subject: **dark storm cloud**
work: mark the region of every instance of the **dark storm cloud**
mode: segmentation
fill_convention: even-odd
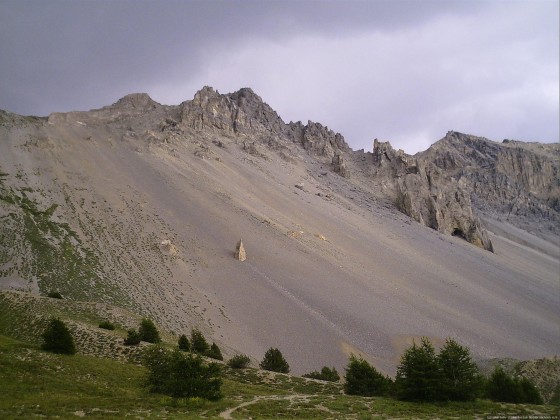
[[[558,1],[477,2],[473,1],[98,1],[5,1],[0,2],[0,108],[24,114],[40,114],[104,106],[130,92],[145,91],[162,103],[174,104],[192,98],[195,91],[207,83],[226,93],[249,85],[287,120],[313,119],[343,133],[354,148],[369,148],[372,137],[391,140],[408,151],[423,148],[443,135],[449,128],[497,138],[508,137],[550,141],[558,140]]]

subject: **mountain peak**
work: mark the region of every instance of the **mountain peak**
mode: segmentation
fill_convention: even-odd
[[[146,110],[156,108],[159,104],[152,99],[147,93],[133,93],[124,96],[112,105],[112,107],[125,108],[130,108]]]

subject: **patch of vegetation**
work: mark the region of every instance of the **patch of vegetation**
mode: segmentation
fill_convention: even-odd
[[[302,375],[303,377],[308,378],[326,381],[336,382],[340,380],[339,372],[334,367],[330,368],[324,365],[320,372],[315,371]]]
[[[143,318],[140,325],[138,333],[141,340],[150,343],[157,343],[162,342],[158,331],[155,325],[151,319]]]
[[[44,341],[41,347],[44,350],[60,354],[75,354],[76,350],[73,338],[70,332],[64,322],[57,318],[52,318],[42,336]]]
[[[486,384],[486,396],[494,401],[516,403],[544,404],[542,398],[537,388],[526,378],[514,378],[508,375],[501,367],[497,366]]]
[[[380,373],[364,359],[360,358],[359,359],[352,355],[346,370],[344,390],[348,395],[376,396],[387,395],[392,385],[391,379],[385,376]]]
[[[191,348],[190,343],[186,335],[182,334],[178,339],[178,346],[179,350],[187,352],[190,351]]]
[[[208,352],[210,347],[203,334],[199,329],[193,328],[191,331],[191,350],[196,353],[200,354],[204,354]]]
[[[47,297],[57,299],[63,299],[63,296],[58,292],[54,291],[47,293]]]
[[[205,356],[213,359],[223,361],[223,356],[220,349],[217,344],[214,341],[205,355]]]
[[[222,373],[219,365],[215,363],[206,364],[199,355],[182,352],[178,349],[170,351],[161,346],[151,346],[146,352],[144,363],[149,372],[147,381],[150,391],[167,395],[176,398],[204,398],[208,400],[217,400],[221,398]]]
[[[38,348],[0,335],[0,387],[2,394],[0,401],[0,419],[43,417],[73,418],[79,415],[118,418],[130,417],[181,418],[187,419],[218,418],[219,414],[230,410],[233,418],[256,418],[271,419],[280,417],[313,419],[336,418],[405,418],[428,419],[486,418],[491,415],[554,415],[557,408],[549,406],[517,405],[479,400],[472,402],[440,403],[411,403],[381,397],[367,398],[341,394],[342,384],[314,381],[301,378],[273,374],[255,369],[223,369],[222,399],[213,401],[197,398],[174,398],[151,392],[146,387],[149,370],[144,366],[78,354],[71,357],[42,352]]]
[[[243,369],[248,367],[250,363],[250,359],[247,355],[241,354],[235,354],[227,363],[227,365],[233,369]]]
[[[265,370],[276,372],[285,373],[289,373],[290,368],[288,363],[284,358],[281,352],[276,348],[270,348],[265,354],[263,359],[260,364],[260,367]]]
[[[134,346],[140,344],[141,340],[141,338],[140,334],[137,330],[133,329],[129,329],[127,332],[127,336],[125,340],[124,339],[124,344],[128,346]]]
[[[105,329],[108,330],[115,330],[115,325],[108,321],[103,321],[99,324],[99,328]]]

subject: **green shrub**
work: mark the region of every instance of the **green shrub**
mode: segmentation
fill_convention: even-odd
[[[111,322],[107,321],[104,321],[99,324],[99,328],[100,328],[108,330],[114,330],[115,328],[115,327]]]
[[[210,347],[210,349],[206,352],[205,356],[218,360],[223,361],[223,356],[219,347],[213,342],[213,343]]]
[[[249,366],[250,362],[250,358],[247,356],[243,354],[236,354],[227,362],[228,366],[234,369],[243,369]]]
[[[178,348],[182,351],[188,352],[191,348],[190,343],[186,335],[185,336],[184,334],[180,336],[178,340]]]
[[[140,335],[137,331],[133,329],[129,329],[127,332],[127,337],[124,341],[124,344],[128,346],[134,345],[138,345],[140,343],[141,339]]]
[[[144,318],[141,322],[139,330],[140,340],[151,343],[157,343],[162,342],[158,331],[154,323],[150,319]]]
[[[340,376],[337,371],[333,366],[332,369],[325,366],[321,370],[321,372],[315,371],[303,375],[303,377],[332,382],[336,382],[340,380]]]
[[[52,298],[59,299],[63,299],[63,296],[57,291],[52,291],[47,294],[47,297]]]
[[[423,337],[419,346],[415,343],[403,353],[400,364],[397,368],[397,373],[395,383],[395,389],[397,397],[402,400],[413,401],[434,401],[441,398],[441,388],[440,386],[441,376],[438,362],[433,345],[427,338]]]
[[[490,399],[497,402],[518,403],[542,404],[543,400],[538,390],[531,381],[526,378],[513,378],[504,371],[500,366],[496,366],[494,371],[488,380],[486,386],[486,396]]]
[[[364,359],[357,359],[353,354],[350,358],[346,371],[344,389],[345,393],[350,395],[373,396],[378,396],[385,395],[389,392],[391,385],[391,381],[388,377],[384,376],[380,373]]]
[[[70,332],[64,322],[57,318],[52,318],[42,336],[44,341],[42,345],[42,349],[50,352],[62,354],[74,354],[76,351],[73,338]]]
[[[270,348],[265,354],[263,359],[260,364],[260,367],[265,370],[283,373],[289,373],[289,366],[287,362],[284,358],[282,354],[278,349],[274,348]]]
[[[216,401],[222,397],[221,390],[222,380],[220,366],[215,363],[205,364],[200,356],[178,350],[169,351],[158,345],[149,347],[145,354],[144,363],[148,370],[147,385],[151,392],[160,393],[176,398],[190,398],[197,397]]]
[[[206,354],[209,350],[210,347],[204,336],[200,330],[193,328],[191,332],[191,350],[199,354]]]

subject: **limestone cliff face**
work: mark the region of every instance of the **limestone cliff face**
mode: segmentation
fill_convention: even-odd
[[[311,155],[332,159],[334,156],[350,149],[344,140],[343,136],[319,124],[309,121],[306,126],[300,122],[286,124],[274,110],[249,88],[244,88],[230,94],[221,94],[210,87],[205,87],[195,94],[193,100],[184,102],[180,106],[181,125],[195,130],[217,130],[235,135],[247,136],[264,143],[283,141],[290,143],[294,142],[301,145]]]
[[[475,215],[471,204],[470,195],[464,183],[446,175],[445,169],[440,168],[432,161],[407,155],[401,150],[395,151],[388,142],[380,142],[376,140],[374,144],[373,162],[377,177],[393,179],[395,203],[400,210],[422,224],[446,234],[458,236],[484,249],[493,251],[493,247],[486,232],[482,227],[480,221]],[[451,161],[460,160],[460,156],[447,156]],[[447,167],[449,163],[445,161],[442,167]]]
[[[506,141],[501,144],[482,138],[449,131],[446,136],[425,151],[413,156],[394,150],[388,142],[374,142],[373,162],[376,176],[393,180],[396,207],[420,223],[447,234],[459,236],[476,245],[488,250],[494,249],[477,214],[486,213],[506,219],[524,229],[537,218],[542,229],[557,235],[560,222],[558,145],[548,145]]]

